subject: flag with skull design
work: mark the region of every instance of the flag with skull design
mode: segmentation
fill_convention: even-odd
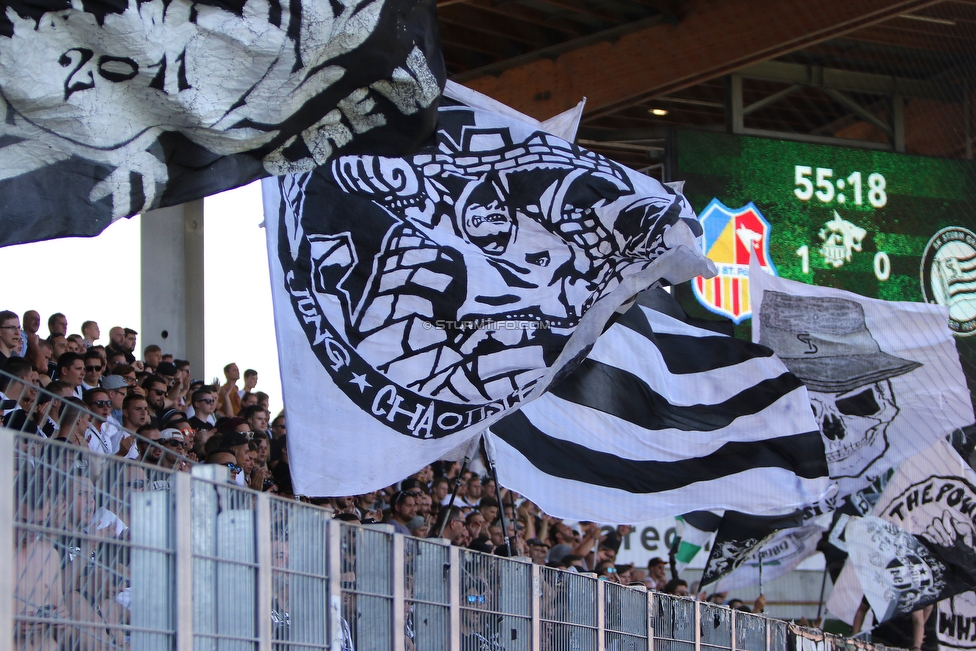
[[[434,130],[438,97],[445,78],[433,0],[148,0],[0,0],[0,227],[0,246],[70,235],[95,235],[116,219],[158,207],[174,205],[242,185],[260,177],[311,169],[342,153],[368,151],[389,155],[405,154],[421,144]]]
[[[539,395],[557,376],[581,361],[615,310],[640,291],[657,282],[677,283],[714,269],[696,246],[701,225],[681,193],[552,135],[536,124],[480,108],[457,104],[440,107],[436,144],[410,157],[342,156],[318,170],[263,182],[276,321],[289,430],[291,468],[296,490],[309,494],[354,494],[385,486],[454,450],[510,411]]]
[[[792,372],[805,382],[824,442],[830,476],[838,485],[837,498],[850,495],[869,486],[878,476],[974,420],[973,409],[945,308],[933,304],[880,301],[840,290],[809,285],[765,274],[755,264],[750,273],[756,315],[753,319],[753,340],[772,348]]]
[[[829,474],[836,487],[823,500],[803,510],[803,527],[831,521],[819,544],[834,578],[847,556],[845,528],[851,518],[869,514],[897,465],[973,421],[973,409],[944,307],[915,303],[896,303],[865,298],[845,291],[807,285],[766,274],[753,259],[750,271],[750,284],[755,310],[752,339],[772,349],[791,372],[804,381],[825,447]],[[716,543],[706,574],[714,581],[730,573],[754,554],[757,560],[776,547],[775,541],[795,534],[787,529],[774,538],[774,527],[755,516],[741,515],[721,527],[727,532]],[[811,555],[816,548],[805,544],[802,554]]]

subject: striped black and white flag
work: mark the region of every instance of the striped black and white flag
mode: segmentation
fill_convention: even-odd
[[[643,294],[629,311],[600,337],[582,364],[541,398],[492,425],[488,438],[495,452],[500,482],[535,501],[547,514],[606,522],[638,522],[705,509],[726,509],[756,514],[782,514],[817,501],[829,486],[824,449],[804,386],[768,348],[724,336],[690,323],[663,290]],[[654,307],[664,307],[673,317]]]

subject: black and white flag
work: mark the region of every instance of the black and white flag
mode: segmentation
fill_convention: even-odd
[[[650,520],[702,509],[731,509],[760,514],[783,513],[820,499],[828,484],[823,448],[804,387],[768,349],[686,323],[683,313],[663,289],[639,295],[637,303],[599,338],[583,363],[542,397],[493,425],[487,438],[495,450],[500,482],[536,502],[546,513],[569,518],[620,523]]]
[[[753,319],[753,340],[769,347],[807,386],[812,407],[824,441],[831,478],[838,484],[837,497],[847,496],[869,485],[872,481],[907,458],[974,421],[973,406],[959,359],[945,306],[869,299],[849,292],[796,282],[766,274],[754,261],[749,276],[756,315]]]
[[[947,513],[932,520],[928,530],[918,535],[912,535],[898,526],[875,516],[852,519],[847,528],[849,559],[866,598],[880,623],[899,615],[907,615],[914,611],[952,596],[976,589],[976,551],[974,547],[972,522],[957,520]]]
[[[723,578],[730,575],[744,564],[782,530],[790,530],[798,528],[802,523],[802,512],[798,510],[792,513],[779,516],[760,516],[732,511],[726,511],[719,525],[701,580],[701,586],[711,585]]]
[[[937,606],[937,612],[932,616],[937,618],[936,623],[936,628],[939,647],[939,651],[971,651],[976,649],[976,592],[964,592],[946,600],[940,601]]]
[[[722,578],[716,587],[716,591],[728,592],[774,580],[786,575],[796,568],[806,559],[818,552],[818,545],[831,520],[830,515],[825,515],[797,527],[780,530],[756,549],[728,575]]]
[[[909,613],[926,605],[976,588],[976,474],[945,440],[940,442],[903,462],[883,492],[871,516],[851,518],[845,531],[846,545],[850,557],[835,586],[827,605],[830,611],[845,621],[850,621],[863,596],[867,598],[879,622],[896,615]]]
[[[495,421],[540,395],[562,369],[578,364],[620,305],[657,281],[679,283],[714,269],[697,247],[701,227],[687,201],[677,191],[554,136],[535,124],[504,114],[458,104],[440,107],[436,144],[407,159],[346,155],[314,171],[263,182],[277,332],[290,435],[288,443],[296,491],[319,495],[356,494],[388,485],[462,445]]]
[[[0,225],[0,245],[71,235],[95,235],[116,219],[158,207],[174,205],[245,184],[257,178],[309,170],[347,152],[366,152],[400,155],[418,147],[434,130],[438,97],[445,78],[433,0],[75,0],[0,0]]]

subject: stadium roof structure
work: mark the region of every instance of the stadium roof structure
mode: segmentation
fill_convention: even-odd
[[[855,146],[961,158],[973,155],[972,100],[976,67],[976,1],[972,0],[646,0],[438,0],[438,14],[449,77],[542,120],[587,99],[580,134],[580,143],[639,169],[653,170],[663,157],[666,127],[682,126],[824,142],[854,142]]]

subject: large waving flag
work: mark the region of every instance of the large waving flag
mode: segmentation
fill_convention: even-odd
[[[729,509],[758,514],[782,514],[819,499],[828,486],[823,448],[804,387],[768,349],[686,323],[680,309],[662,289],[639,296],[636,304],[601,336],[578,369],[551,388],[546,395],[491,426],[489,438],[495,450],[500,482],[536,502],[545,512],[563,517],[621,523],[645,521],[702,509]]]
[[[963,374],[945,307],[920,303],[882,301],[831,288],[819,287],[771,276],[761,271],[754,259],[751,274],[754,341],[767,346],[808,386],[811,405],[824,441],[831,478],[838,483],[838,497],[849,495],[869,485],[880,475],[974,420],[972,401]]]
[[[714,269],[699,249],[700,225],[685,198],[675,190],[550,134],[539,123],[477,107],[454,104],[440,107],[436,144],[410,157],[344,156],[315,171],[264,181],[265,209],[277,331],[290,434],[289,451],[296,490],[310,495],[355,494],[387,485],[452,451],[502,417],[539,396],[559,374],[579,363],[620,305],[655,282],[683,282]]]
[[[725,577],[735,572],[783,530],[798,530],[802,522],[802,512],[798,510],[791,513],[777,516],[761,516],[726,510],[719,525],[701,580],[701,586],[711,586]],[[720,585],[711,589],[721,589]]]
[[[976,588],[976,474],[946,441],[940,441],[902,463],[880,497],[870,517],[852,518],[846,529],[845,537],[850,557],[835,586],[827,605],[829,610],[848,623],[865,594],[879,622]]]
[[[367,151],[389,155],[407,153],[428,138],[435,127],[437,102],[445,77],[433,0],[89,0],[0,0],[0,221],[0,245],[71,235],[96,235],[113,220],[151,209],[193,200],[270,175],[309,170],[343,153]]]
[[[832,576],[836,580],[848,555],[844,531],[851,518],[870,514],[896,464],[972,421],[973,411],[944,308],[916,303],[897,303],[869,299],[847,292],[790,281],[763,272],[754,258],[750,269],[754,341],[770,347],[805,384],[823,438],[831,480],[835,484],[829,497],[805,508],[803,526],[780,531],[767,538],[754,533],[763,530],[761,521],[754,522],[749,536],[737,540],[730,532],[728,546],[739,551],[737,569],[719,584],[721,589],[758,582],[759,561],[769,562],[767,578],[774,579],[816,551],[822,551]],[[745,549],[753,549],[747,558],[741,558]],[[733,564],[722,562],[719,567],[726,570]]]
[[[728,592],[763,583],[767,583],[788,574],[800,565],[802,561],[816,553],[818,544],[831,521],[830,515],[825,515],[799,527],[783,529],[777,532],[742,561],[735,570],[722,578],[716,587],[716,591]]]
[[[972,523],[958,520],[947,513],[933,519],[929,530],[919,535],[912,535],[900,527],[875,516],[856,517],[848,524],[846,536],[850,563],[853,567],[865,596],[879,622],[910,613],[926,606],[976,588],[976,552]]]

